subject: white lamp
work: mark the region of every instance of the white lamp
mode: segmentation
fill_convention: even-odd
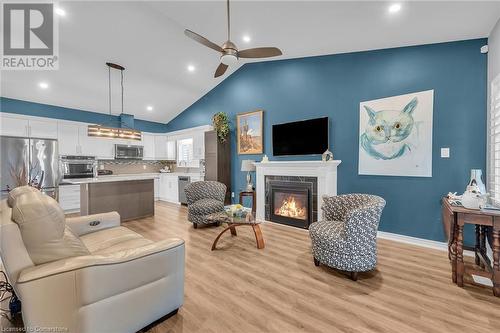
[[[246,181],[247,179],[247,186],[246,191],[251,192],[253,191],[253,185],[251,181],[251,177],[250,172],[256,171],[255,170],[255,164],[254,166],[255,161],[251,160],[242,160],[241,169],[242,172],[247,172]]]

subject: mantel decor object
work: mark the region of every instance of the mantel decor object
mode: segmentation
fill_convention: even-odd
[[[332,161],[334,160],[333,153],[329,150],[327,149],[322,155],[322,160],[323,162]]]

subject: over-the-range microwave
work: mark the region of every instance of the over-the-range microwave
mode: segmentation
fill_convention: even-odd
[[[143,159],[144,146],[135,145],[131,145],[115,144],[115,159]]]

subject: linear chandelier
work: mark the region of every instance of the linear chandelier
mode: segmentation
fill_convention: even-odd
[[[142,135],[141,131],[131,128],[121,128],[111,127],[98,124],[94,125],[88,125],[88,136],[94,137],[117,138],[121,139],[138,140],[138,141],[142,140]],[[121,77],[121,114],[123,114],[124,106],[123,108],[124,94],[123,75],[124,67],[120,65],[108,62],[105,63],[108,67],[108,90],[109,108],[109,112],[110,116],[112,115],[111,110],[111,69],[115,69],[120,71]]]

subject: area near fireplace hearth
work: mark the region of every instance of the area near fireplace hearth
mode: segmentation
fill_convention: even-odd
[[[309,224],[318,220],[321,204],[322,195],[337,195],[337,169],[341,162],[340,160],[326,162],[320,161],[274,161],[255,163],[256,169],[256,191],[257,199],[256,216],[257,220],[274,222],[307,229]]]

